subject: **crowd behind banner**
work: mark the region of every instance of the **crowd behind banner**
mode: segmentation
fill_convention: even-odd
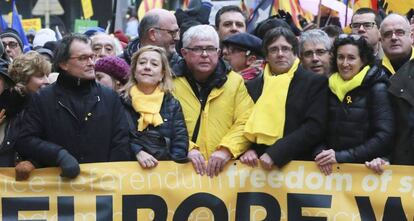
[[[298,27],[289,13],[282,12],[257,24],[251,34],[246,32],[248,19],[238,6],[224,6],[216,13],[215,24],[208,23],[212,4],[203,2],[188,10],[178,9],[175,13],[162,9],[149,10],[140,21],[137,29],[138,37],[131,39],[120,30],[108,35],[103,28],[93,28],[82,34],[68,34],[62,38],[51,29],[42,29],[33,36],[31,51],[24,53],[24,44],[17,31],[9,27],[0,33],[0,137],[0,167],[15,167],[15,180],[22,181],[38,176],[35,169],[50,167],[60,167],[60,176],[73,179],[82,174],[81,164],[126,161],[136,161],[144,169],[159,167],[160,161],[173,161],[178,164],[190,162],[198,176],[218,177],[233,158],[253,168],[260,164],[263,169],[271,171],[282,168],[294,159],[313,162],[326,177],[333,173],[338,162],[364,164],[374,173],[383,174],[385,165],[414,165],[414,159],[414,70],[414,19],[404,15],[379,13],[369,8],[360,8],[353,14],[348,35],[340,27],[333,25],[318,28],[314,25],[302,23],[302,27]]]

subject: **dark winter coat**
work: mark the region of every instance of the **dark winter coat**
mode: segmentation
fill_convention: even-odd
[[[160,110],[160,114],[163,120],[162,124],[156,127],[151,125],[145,130],[154,130],[158,131],[161,135],[170,139],[170,154],[171,160],[180,161],[187,159],[188,148],[189,142],[188,134],[182,110],[180,103],[170,94],[166,93],[163,99],[163,102]],[[138,121],[140,115],[133,108],[130,99],[124,99],[122,100],[125,107],[128,121],[129,125],[130,135],[136,131],[138,127],[137,125]],[[140,145],[130,141],[132,151],[135,155],[144,148]]]
[[[62,149],[65,149],[81,163],[117,161],[129,160],[128,127],[125,117],[124,109],[117,94],[113,91],[98,84],[93,80],[85,81],[80,81],[62,72],[58,78],[57,82],[42,89],[34,95],[24,117],[25,124],[22,130],[20,139],[16,144],[16,150],[24,157],[32,159],[44,166],[56,166],[57,153]]]
[[[392,145],[391,156],[391,164],[414,165],[414,60],[410,60],[398,69],[396,73],[390,77],[390,85],[388,90],[391,95],[392,103],[395,115],[395,120],[396,128],[394,145]]]
[[[259,154],[266,152],[272,159],[275,164],[280,168],[292,160],[313,160],[312,155],[313,150],[318,144],[322,142],[325,137],[327,117],[328,93],[327,77],[315,74],[305,70],[300,64],[289,86],[286,103],[284,132],[284,136],[272,145],[269,146],[256,144],[252,146]],[[256,103],[262,92],[264,83],[262,75],[246,83],[249,93]]]
[[[390,98],[387,89],[388,78],[384,72],[380,70],[377,66],[372,66],[363,80],[361,85],[350,91],[345,95],[345,99],[341,101],[330,90],[329,101],[329,113],[328,134],[326,143],[323,149],[334,149],[337,163],[363,163],[378,157],[384,156],[389,150],[394,134],[394,118]]]

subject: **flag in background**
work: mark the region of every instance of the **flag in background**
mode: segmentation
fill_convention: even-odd
[[[19,17],[15,3],[15,0],[13,0],[12,3],[12,9],[13,7],[12,15],[12,19],[11,28],[15,29],[18,32],[23,44],[23,52],[26,52],[30,50],[30,46],[27,38],[22,26],[20,17]]]
[[[1,32],[8,28],[8,25],[6,21],[4,20],[2,15],[0,13],[0,32]]]
[[[353,2],[353,5],[351,6],[354,12],[360,8],[372,8],[373,10],[378,11],[378,0],[355,0],[353,1],[348,1],[350,2],[348,3]]]
[[[403,15],[407,14],[412,7],[414,10],[414,0],[384,0],[383,5],[380,6],[385,7],[383,6],[387,5],[386,10],[387,13],[393,12],[396,13]]]
[[[140,21],[144,16],[146,12],[152,9],[159,8],[163,8],[163,0],[142,0],[138,9],[138,17]]]
[[[0,32],[1,32],[8,28],[8,24],[7,23],[4,19],[2,15],[0,13]]]
[[[247,32],[252,33],[256,27],[257,24],[266,19],[270,16],[273,3],[273,0],[262,0],[257,6],[254,10],[249,19],[247,25]]]

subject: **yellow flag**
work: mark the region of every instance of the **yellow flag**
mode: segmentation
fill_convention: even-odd
[[[93,16],[94,12],[93,14],[93,8],[91,0],[81,0],[82,7],[85,20],[86,19],[88,19]]]

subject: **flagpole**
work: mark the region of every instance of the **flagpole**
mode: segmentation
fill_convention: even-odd
[[[345,7],[346,6],[345,21],[345,28],[348,24],[348,6],[349,0],[347,0],[346,3]]]
[[[321,14],[322,0],[319,0],[318,10],[317,23],[317,27],[320,28]]]

